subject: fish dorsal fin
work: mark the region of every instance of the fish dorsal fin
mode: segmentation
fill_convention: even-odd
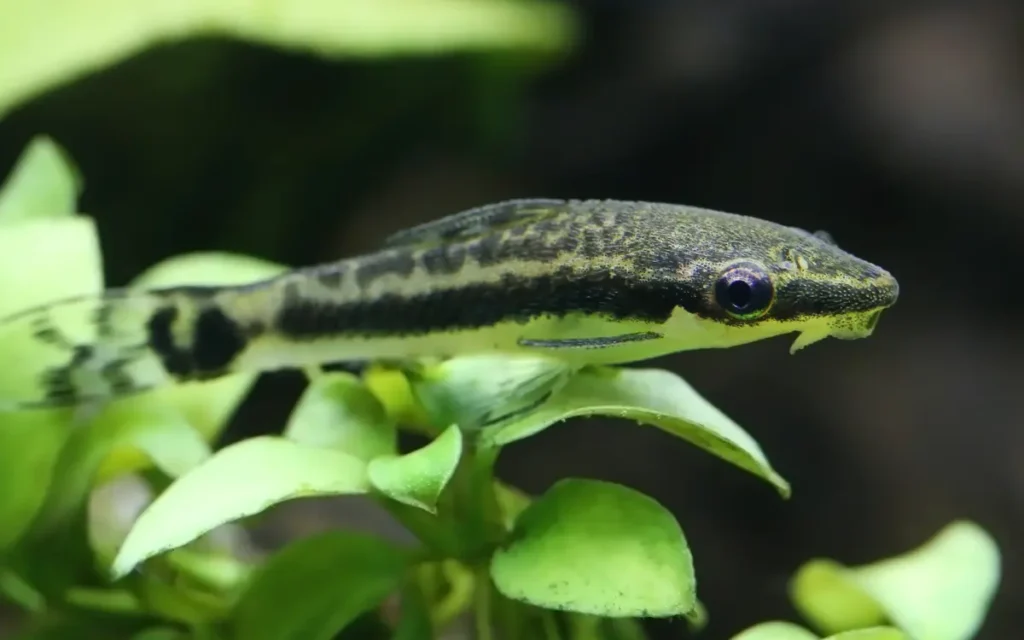
[[[459,239],[463,240],[516,223],[521,223],[541,219],[562,211],[567,204],[565,200],[535,198],[504,201],[485,205],[457,213],[400,231],[388,237],[383,245],[387,248],[435,243]]]

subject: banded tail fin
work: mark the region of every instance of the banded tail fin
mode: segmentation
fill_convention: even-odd
[[[173,381],[150,344],[148,325],[156,310],[168,304],[167,298],[155,292],[120,290],[109,290],[101,294],[61,300],[22,311],[0,319],[0,343],[10,358],[0,376],[0,412],[97,404],[117,397],[135,394]]]

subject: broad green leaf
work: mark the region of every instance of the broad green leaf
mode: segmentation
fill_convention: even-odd
[[[789,484],[773,469],[756,441],[732,420],[702,397],[687,383],[673,373],[657,369],[631,369],[595,368],[579,372],[546,403],[522,418],[484,430],[481,436],[481,446],[499,446],[531,436],[554,424],[572,417],[602,415],[635,420],[658,427],[770,482],[786,498],[790,492]]]
[[[434,55],[442,51],[508,49],[562,50],[570,36],[569,12],[559,4],[534,1],[480,0],[349,0],[345,2],[318,0],[158,0],[139,4],[126,0],[65,0],[57,12],[47,3],[13,2],[4,4],[0,14],[4,37],[0,43],[0,58],[8,62],[0,67],[0,116],[13,106],[55,86],[114,63],[154,45],[191,36],[226,36],[333,57],[401,55]]]
[[[894,627],[880,626],[843,632],[828,637],[823,640],[912,640],[909,636],[902,631]]]
[[[375,489],[392,499],[433,513],[436,509],[437,500],[454,473],[462,454],[462,434],[454,424],[429,444],[413,452],[400,456],[388,455],[375,458],[368,465],[368,476]]]
[[[731,639],[733,640],[820,640],[819,636],[798,625],[782,621],[772,621],[759,624],[745,630]]]
[[[7,550],[22,537],[45,500],[62,446],[67,437],[66,412],[48,412],[0,415],[0,487],[17,487],[17,491],[7,490],[0,493],[0,550]]]
[[[787,622],[777,621],[758,624],[734,636],[732,640],[822,640],[816,635],[803,627]],[[892,627],[872,627],[836,634],[823,640],[910,640],[904,633]]]
[[[795,576],[791,587],[794,603],[804,616],[823,632],[832,633],[873,625],[886,618],[916,640],[968,640],[974,636],[984,619],[999,582],[1001,571],[999,550],[991,536],[976,524],[966,521],[958,521],[950,524],[919,548],[903,555],[860,567],[847,568],[828,560],[813,560],[803,566]]]
[[[317,377],[311,383],[293,410],[284,432],[288,439],[312,446],[332,448],[368,462],[374,458],[395,453],[397,445],[396,439],[397,435],[394,420],[387,415],[381,403],[357,377],[346,373],[328,373]]]
[[[39,136],[33,139],[19,158],[10,174],[0,187],[0,224],[4,225],[25,220],[71,216],[77,212],[77,198],[80,188],[77,170],[60,147],[47,137]]]
[[[397,423],[432,434],[438,431],[414,395],[408,378],[403,371],[374,362],[363,372],[363,380],[367,387],[381,403],[387,415]],[[441,428],[446,428],[449,424],[444,424]]]
[[[408,552],[378,537],[354,532],[333,531],[294,542],[270,558],[254,575],[252,581],[241,597],[233,615],[235,637],[251,640],[329,640],[361,614],[379,604],[384,598],[398,589],[412,558]]]
[[[824,559],[815,559],[803,565],[794,577],[791,587],[792,597],[796,607],[818,629],[827,633],[876,625],[885,621],[886,613],[883,607],[848,576],[845,567],[833,561]]]
[[[209,449],[174,407],[152,401],[137,395],[109,405],[89,424],[74,428],[61,451],[47,499],[33,527],[35,534],[42,534],[62,525],[78,510],[82,508],[102,462],[119,445],[132,444],[152,453],[154,462],[171,477],[194,467],[209,457]]]
[[[100,248],[93,221],[87,217],[78,216],[60,219],[39,219],[0,227],[0,281],[5,283],[0,296],[0,318],[36,305],[60,298],[98,292],[103,286]],[[0,487],[18,487],[18,491],[0,491],[0,549],[7,548],[21,536],[43,502],[61,447],[69,432],[71,410],[40,410],[15,413],[0,412]],[[25,398],[36,398],[39,392],[38,383],[32,374],[48,354],[45,346],[32,338],[31,333],[0,326],[0,360],[12,365],[0,368],[0,408]]]
[[[696,586],[691,553],[681,529],[670,513],[655,500],[631,489],[612,483],[578,479],[559,481],[521,514],[508,540],[493,556],[490,571],[497,589],[507,597],[540,607],[611,617],[666,617],[693,614],[696,604]]]
[[[202,465],[177,480],[144,511],[127,537],[112,567],[113,576],[120,577],[149,557],[188,543],[218,526],[262,511],[282,501],[302,497],[362,493],[368,490],[365,464],[356,458],[337,451],[306,446],[280,438],[267,436],[249,439],[222,449]]]
[[[123,516],[117,509],[93,511],[87,503],[102,462],[118,444],[146,442],[160,447],[157,462],[171,476],[175,470],[198,463],[209,454],[207,445],[199,439],[177,410],[165,404],[146,402],[144,398],[136,396],[108,405],[92,423],[75,427],[65,426],[72,432],[61,449],[45,499],[26,535],[16,548],[16,554],[25,574],[48,595],[53,595],[93,574],[97,562],[109,563],[113,552],[108,543],[124,535]],[[61,548],[62,554],[53,554],[53,548]]]
[[[465,430],[474,429],[533,409],[565,384],[574,372],[569,365],[549,358],[516,356],[473,355],[454,358],[409,372],[411,389],[434,425],[445,426],[456,424]]]

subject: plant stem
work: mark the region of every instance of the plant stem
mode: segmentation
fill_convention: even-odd
[[[490,576],[486,565],[478,569],[475,582],[474,603],[475,640],[493,640],[493,635],[491,609],[492,600]]]
[[[477,590],[476,575],[453,560],[444,560],[440,565],[440,570],[449,588],[448,594],[437,604],[434,613],[435,626],[442,627],[459,615],[464,613]]]

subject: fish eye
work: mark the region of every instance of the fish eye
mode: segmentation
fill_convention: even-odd
[[[731,316],[742,319],[751,319],[759,317],[766,313],[774,300],[774,286],[769,274],[755,264],[743,263],[731,267],[724,271],[716,282],[714,293],[717,304]]]

